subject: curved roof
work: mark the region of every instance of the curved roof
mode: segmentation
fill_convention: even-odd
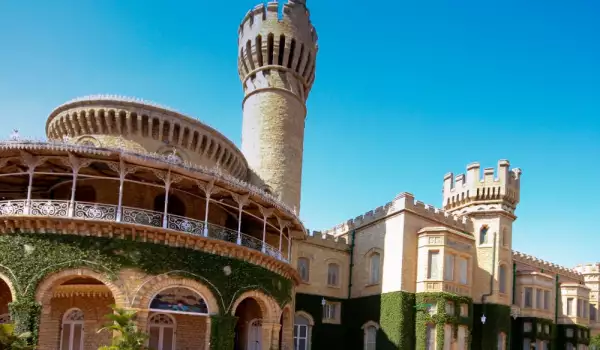
[[[46,123],[46,134],[49,139],[61,139],[65,137],[80,137],[86,135],[95,135],[99,134],[118,135],[126,139],[131,138],[146,145],[146,150],[150,153],[162,153],[159,143],[166,142],[170,146],[182,150],[190,155],[188,161],[203,165],[218,165],[231,174],[239,178],[245,179],[248,166],[245,158],[237,146],[220,132],[197,119],[188,116],[172,108],[142,99],[113,95],[91,95],[74,99],[60,105],[51,112]],[[137,118],[137,123],[130,117]],[[109,120],[109,116],[116,119]]]

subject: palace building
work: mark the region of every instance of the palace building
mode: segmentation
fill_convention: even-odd
[[[112,333],[99,332],[113,306],[136,311],[136,327],[148,334],[148,346],[155,350],[347,350],[587,349],[591,336],[600,330],[597,307],[600,290],[600,264],[566,268],[512,250],[513,225],[520,199],[521,171],[502,159],[495,168],[482,169],[478,163],[469,164],[464,174],[443,176],[442,210],[420,202],[404,191],[388,203],[326,231],[309,232],[299,218],[306,102],[316,75],[317,35],[304,0],[290,0],[281,7],[277,2],[258,5],[246,14],[238,30],[238,70],[244,93],[241,149],[216,130],[169,107],[136,99],[105,95],[76,98],[51,111],[45,127],[47,140],[23,139],[16,130],[0,148],[0,323],[13,323],[17,332],[30,332],[38,350],[94,350],[111,342]]]

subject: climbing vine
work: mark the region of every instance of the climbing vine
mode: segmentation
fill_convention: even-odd
[[[48,275],[69,268],[87,267],[112,279],[116,278],[118,272],[124,268],[136,268],[148,274],[156,275],[176,271],[183,277],[195,279],[209,287],[221,304],[221,312],[227,310],[235,298],[245,290],[258,289],[273,297],[282,307],[291,300],[293,282],[265,268],[240,260],[180,247],[173,247],[127,239],[32,233],[19,232],[14,234],[0,236],[0,271],[10,279],[16,290],[16,299],[10,305],[11,314],[18,330],[31,330],[36,340],[39,322],[40,306],[35,300],[35,292],[39,283]]]
[[[453,339],[457,338],[459,325],[466,326],[469,331],[472,326],[472,298],[446,293],[418,293],[416,296],[416,349],[421,350],[426,350],[427,325],[431,324],[436,326],[436,348],[440,349],[444,349],[444,326],[448,324],[452,326],[452,335]],[[467,312],[461,316],[461,308],[467,307]],[[471,332],[467,331],[467,337]]]

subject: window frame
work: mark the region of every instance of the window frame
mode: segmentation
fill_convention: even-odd
[[[302,282],[307,283],[311,282],[310,281],[310,261],[311,260],[306,257],[298,257],[297,262],[297,266],[298,272],[301,278]],[[302,272],[303,269],[301,265],[301,262],[305,262],[304,270],[306,275],[305,279]]]
[[[327,285],[330,287],[339,287],[340,283],[340,271],[341,269],[339,264],[334,262],[330,262],[329,264],[328,262],[327,273]],[[331,277],[334,276],[333,278]]]

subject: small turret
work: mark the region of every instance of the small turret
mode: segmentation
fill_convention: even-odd
[[[444,178],[443,195],[443,206],[446,211],[464,214],[475,211],[490,210],[502,210],[513,214],[520,199],[520,183],[521,171],[519,168],[509,169],[510,165],[509,160],[500,160],[498,163],[498,171],[496,175],[494,168],[485,168],[483,171],[483,178],[481,178],[480,171],[480,163],[473,163],[468,165],[466,175],[460,174],[454,177],[453,173],[446,174]]]

